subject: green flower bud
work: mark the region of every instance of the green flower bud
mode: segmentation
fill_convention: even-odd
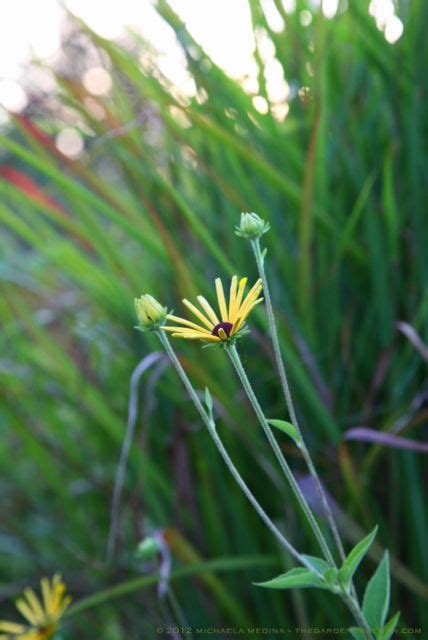
[[[167,308],[160,305],[160,303],[152,296],[148,294],[145,294],[134,300],[135,307],[138,320],[141,329],[145,331],[157,329],[164,323],[167,313]]]
[[[153,537],[148,537],[141,541],[138,546],[136,553],[137,557],[142,560],[150,560],[156,557],[156,556],[161,550],[159,542]]]
[[[249,240],[253,240],[259,238],[270,229],[270,225],[253,212],[247,213],[241,213],[240,225],[235,227],[235,234]]]

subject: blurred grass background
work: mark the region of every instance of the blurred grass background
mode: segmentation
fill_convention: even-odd
[[[165,0],[157,0],[157,10],[176,32],[196,91],[192,97],[181,95],[164,75],[142,39],[134,35],[121,44],[105,40],[77,21],[64,47],[66,66],[56,70],[56,107],[43,95],[3,128],[0,138],[1,298],[1,466],[0,589],[3,617],[11,614],[9,599],[41,576],[61,571],[76,600],[157,569],[135,558],[137,542],[154,531],[166,528],[174,569],[223,558],[222,570],[178,578],[173,589],[188,625],[341,626],[349,622],[347,612],[323,593],[274,593],[256,589],[251,583],[279,573],[289,563],[233,484],[173,372],[161,360],[144,374],[140,387],[138,423],[123,494],[118,545],[113,562],[105,562],[112,492],[126,425],[131,374],[141,359],[159,348],[155,338],[134,331],[133,296],[149,291],[169,307],[181,312],[180,298],[202,293],[212,298],[212,278],[237,273],[257,277],[249,246],[232,233],[241,211],[255,211],[273,225],[265,240],[281,338],[301,422],[326,487],[348,517],[341,525],[347,545],[379,523],[377,558],[383,545],[394,555],[393,608],[402,610],[403,625],[427,627],[428,522],[425,454],[344,440],[346,431],[359,425],[424,442],[427,436],[426,354],[397,329],[397,322],[407,322],[425,343],[428,339],[427,114],[428,6],[421,0],[397,2],[405,33],[391,46],[369,14],[366,0],[348,2],[331,21],[308,1],[297,0],[295,12],[286,13],[280,0],[273,0],[285,28],[274,31],[259,0],[249,1],[257,43],[268,41],[291,89],[286,104],[272,104],[267,90],[262,45],[254,54],[259,69],[257,101],[209,59]],[[301,551],[318,553],[289,493],[283,487],[264,440],[223,353],[176,342],[188,372],[197,387],[209,386],[217,401],[222,435],[250,486]],[[173,610],[163,610],[153,584],[72,617],[63,638],[152,638],[156,624],[179,620]],[[268,416],[286,418],[262,312],[254,315],[252,335],[241,344],[241,352]],[[106,96],[91,96],[80,77],[94,58],[111,74],[113,86]],[[56,148],[53,137],[71,121],[84,140],[84,153],[72,160]],[[306,473],[297,450],[282,442],[296,471]],[[366,580],[376,566],[370,559],[360,573]],[[232,558],[242,557],[239,570]]]

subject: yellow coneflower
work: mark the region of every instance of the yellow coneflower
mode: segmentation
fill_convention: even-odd
[[[231,278],[229,301],[227,305],[221,278],[217,278],[215,282],[219,311],[219,315],[202,295],[197,297],[203,312],[185,298],[182,303],[197,317],[201,324],[197,324],[188,320],[171,314],[167,314],[167,319],[183,326],[165,326],[161,329],[171,332],[173,337],[193,340],[200,340],[212,343],[228,342],[237,337],[244,327],[246,319],[253,308],[264,299],[258,297],[262,289],[262,282],[259,278],[244,299],[244,293],[248,280],[245,276],[239,282],[236,275]]]
[[[16,606],[27,622],[25,624],[8,621],[0,621],[0,640],[48,640],[53,637],[58,627],[58,623],[71,601],[71,596],[65,596],[66,587],[62,580],[60,575],[56,574],[50,582],[47,578],[41,578],[41,585],[42,599],[40,599],[30,587],[25,590],[23,596],[16,601]]]

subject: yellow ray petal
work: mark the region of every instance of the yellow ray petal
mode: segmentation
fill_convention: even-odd
[[[209,342],[219,342],[220,340],[218,337],[210,334],[208,335],[202,335],[196,332],[192,333],[189,329],[189,333],[173,333],[172,336],[174,337],[192,340],[196,340],[196,339]]]
[[[252,296],[248,295],[242,304],[237,315],[238,319],[242,317],[244,315],[248,315],[248,309],[258,298],[261,292],[261,288],[257,290],[251,295]]]
[[[229,301],[229,309],[228,318],[229,322],[232,322],[231,317],[232,319],[235,315],[236,296],[238,279],[236,275],[234,275],[231,280],[230,288]]]
[[[201,336],[210,335],[211,335],[211,332],[207,331],[202,328],[198,329],[188,328],[189,327],[171,326],[165,326],[161,328],[163,330],[171,332],[188,333],[186,332],[197,333],[201,335]]]
[[[26,628],[24,625],[12,622],[6,621],[0,621],[0,631],[3,632],[18,634],[25,632]]]
[[[216,290],[219,307],[222,321],[227,323],[228,319],[228,316],[226,303],[223,286],[222,282],[220,278],[216,278],[215,281]]]
[[[50,584],[48,578],[41,578],[41,587],[44,605],[46,611],[51,611],[53,606],[53,596]]]
[[[210,319],[213,322],[214,326],[220,323],[220,321],[217,316],[214,310],[208,302],[204,297],[200,295],[197,298],[207,315]]]
[[[192,322],[186,319],[170,314],[168,314],[167,317],[168,320],[171,320],[188,327],[190,327],[196,330],[207,331],[202,326]]]
[[[65,591],[65,585],[61,585],[57,587],[56,588],[55,593],[55,597],[53,607],[51,613],[50,611],[51,616],[55,616],[55,619],[58,619],[61,606],[64,597]]]
[[[213,329],[215,325],[206,318],[197,307],[196,307],[190,302],[186,299],[183,299],[183,304],[193,312],[201,321],[206,326],[211,330]]]
[[[242,303],[241,308],[245,306],[246,304],[247,303],[257,298],[259,294],[262,289],[262,282],[259,278],[250,290],[245,298]],[[239,310],[238,315],[240,312]]]
[[[39,621],[40,622],[44,621],[46,617],[46,613],[43,608],[39,599],[31,588],[27,588],[24,592],[25,597],[34,614]]]
[[[259,298],[252,303],[246,309],[236,322],[232,330],[231,334],[233,335],[242,328],[242,327],[245,323],[246,318],[248,317],[254,307],[263,301],[263,298]]]
[[[62,602],[57,612],[58,618],[62,616],[65,610],[68,608],[72,601],[72,597],[70,596],[66,596],[68,597],[63,598]]]
[[[230,317],[230,321],[233,325],[235,321],[236,321],[239,310],[245,289],[247,284],[248,278],[245,277],[240,280],[237,293],[236,296],[234,308],[234,313],[232,317]]]
[[[26,601],[22,598],[19,598],[16,602],[16,606],[17,608],[23,616],[25,618],[34,626],[37,626],[40,622],[40,621]]]
[[[247,308],[257,299],[260,294],[261,290],[261,287],[251,291],[246,297],[240,307],[236,315],[236,320],[237,320],[247,313]]]

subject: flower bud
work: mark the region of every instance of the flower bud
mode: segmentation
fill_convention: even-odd
[[[139,543],[136,554],[139,559],[144,560],[152,560],[161,551],[161,547],[158,540],[154,537],[147,537]]]
[[[253,240],[259,238],[270,229],[270,225],[253,212],[247,213],[241,213],[240,225],[235,227],[235,234],[249,240]]]
[[[152,296],[148,294],[145,294],[134,300],[135,307],[140,327],[143,330],[153,330],[159,328],[165,321],[167,313],[167,308],[160,305],[160,303]]]

